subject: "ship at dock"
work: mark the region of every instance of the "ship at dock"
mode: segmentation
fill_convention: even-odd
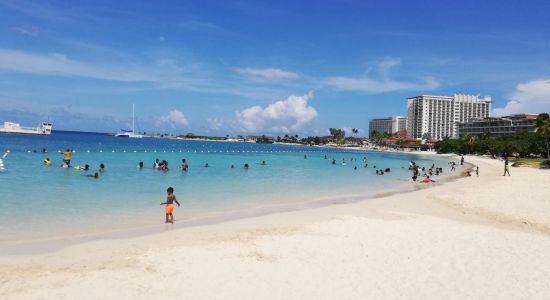
[[[52,122],[42,122],[39,126],[35,127],[26,127],[22,126],[18,123],[10,122],[4,122],[3,125],[0,125],[0,133],[21,134],[44,135],[50,135],[52,132]]]

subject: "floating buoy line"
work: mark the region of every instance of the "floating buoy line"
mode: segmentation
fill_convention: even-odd
[[[327,153],[359,153],[363,150],[350,150],[334,149],[312,150],[291,151],[289,150],[195,150],[197,149],[191,150],[147,150],[113,150],[115,149],[108,151],[107,149],[106,152],[115,153],[146,153],[150,152],[157,153],[213,153],[221,153],[219,154],[228,153],[292,153],[320,153],[318,154]],[[106,150],[101,149],[94,150],[89,149],[83,150],[80,152],[91,153],[102,153]],[[49,152],[43,152],[27,150],[23,150],[22,152],[37,154],[46,154]],[[61,150],[57,150],[56,153],[65,153]],[[12,151],[7,150],[5,156]],[[72,153],[77,153],[77,150],[72,150]]]

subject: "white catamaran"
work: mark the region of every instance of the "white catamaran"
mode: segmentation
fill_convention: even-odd
[[[143,135],[137,134],[135,134],[135,106],[133,103],[132,110],[132,129],[131,131],[122,129],[120,133],[115,134],[116,137],[120,137],[137,138],[143,138]]]
[[[52,132],[52,122],[42,122],[39,126],[35,127],[23,127],[18,123],[8,122],[4,122],[4,124],[0,126],[0,133],[4,133],[25,134],[46,135],[50,135]]]

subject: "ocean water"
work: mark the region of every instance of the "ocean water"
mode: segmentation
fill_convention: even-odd
[[[160,202],[165,200],[167,187],[172,186],[182,206],[174,211],[176,223],[191,224],[210,219],[223,219],[228,216],[248,216],[272,211],[294,209],[315,205],[352,201],[392,190],[411,188],[410,173],[407,168],[411,159],[423,166],[446,166],[447,162],[437,156],[422,156],[411,154],[372,152],[289,145],[271,145],[236,142],[219,142],[155,139],[151,138],[137,139],[119,138],[107,135],[64,132],[55,132],[49,136],[0,135],[0,154],[10,151],[4,162],[5,170],[0,173],[0,243],[8,244],[22,241],[71,237],[149,226],[163,226],[164,212]],[[89,164],[92,170],[87,172],[61,168],[63,154],[58,152],[68,148],[75,150],[71,162],[73,166]],[[152,168],[155,158],[169,161],[170,171],[160,171]],[[95,173],[102,162],[107,170],[94,180],[83,175]],[[188,159],[189,172],[178,170],[182,158]],[[391,172],[381,176],[376,175],[374,165],[378,168],[391,168]],[[44,166],[42,162],[47,157],[53,161],[52,166]],[[136,168],[140,161],[144,162],[144,169]],[[369,162],[367,168],[362,161],[365,156]],[[243,168],[245,162],[251,167],[247,170]],[[336,159],[337,165],[331,165],[332,158]],[[44,147],[49,153],[40,153]]]

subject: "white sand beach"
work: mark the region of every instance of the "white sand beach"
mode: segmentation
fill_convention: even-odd
[[[164,233],[135,238],[99,240],[73,245],[54,252],[34,255],[0,256],[0,299],[325,299],[550,299],[550,171],[525,168],[511,168],[511,176],[502,177],[502,162],[478,157],[466,157],[466,161],[480,166],[480,175],[445,183],[436,183],[431,187],[421,184],[419,190],[365,201],[242,219],[213,225],[171,230],[169,225]]]

